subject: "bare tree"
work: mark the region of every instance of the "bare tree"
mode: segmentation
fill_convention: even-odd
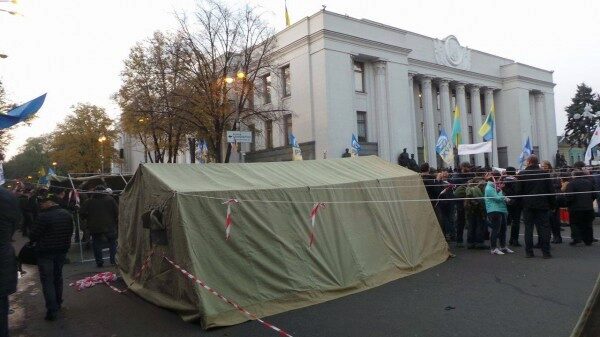
[[[240,9],[232,9],[215,0],[208,0],[200,3],[196,11],[190,19],[184,14],[179,14],[178,18],[189,56],[185,74],[187,86],[186,98],[193,108],[181,112],[181,117],[197,128],[197,132],[207,138],[210,149],[218,162],[228,162],[231,152],[231,144],[228,144],[224,156],[222,151],[225,131],[230,130],[239,130],[244,121],[256,119],[274,119],[286,110],[270,105],[253,106],[253,97],[257,89],[255,85],[262,74],[269,72],[272,65],[272,53],[275,47],[275,38],[273,29],[263,20],[263,13],[248,5]],[[229,77],[235,80],[232,84],[224,80]],[[241,123],[237,123],[238,117]]]

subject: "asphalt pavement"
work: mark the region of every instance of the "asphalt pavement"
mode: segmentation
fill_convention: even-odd
[[[265,318],[269,322],[286,330],[295,337],[346,336],[350,337],[381,336],[483,336],[487,337],[514,336],[567,337],[577,321],[600,271],[600,245],[571,247],[566,243],[552,246],[553,259],[543,260],[540,252],[536,258],[526,259],[522,248],[510,255],[492,256],[488,250],[478,251],[451,246],[457,257],[428,270],[354,295]],[[279,335],[256,322],[248,322],[234,326],[205,331],[197,324],[183,322],[177,315],[147,302],[132,293],[118,294],[102,284],[79,292],[65,285],[65,306],[56,322],[43,321],[45,310],[36,268],[25,266],[27,273],[20,280],[18,293],[10,297],[13,313],[9,316],[11,336],[62,337],[172,336],[183,337],[189,336],[266,337]],[[65,266],[65,284],[111,268],[97,269],[92,261],[83,264],[75,263]],[[600,225],[595,225],[596,238],[600,236]],[[123,282],[116,282],[116,287],[125,288]],[[75,248],[71,257],[76,260],[77,252]],[[569,237],[568,227],[562,234]]]

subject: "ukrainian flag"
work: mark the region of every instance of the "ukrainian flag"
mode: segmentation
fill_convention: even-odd
[[[493,129],[495,120],[495,110],[493,102],[492,105],[490,109],[490,111],[485,121],[479,130],[479,134],[483,139],[485,141],[489,141],[493,139],[494,139]]]
[[[287,7],[287,1],[284,2],[285,10],[285,17],[286,27],[289,26],[290,26],[290,18]]]
[[[454,118],[453,122],[452,135],[452,142],[453,142],[455,146],[457,146],[462,143],[462,138],[461,136],[462,130],[460,118],[460,110],[458,106],[459,105],[456,105],[453,114]]]

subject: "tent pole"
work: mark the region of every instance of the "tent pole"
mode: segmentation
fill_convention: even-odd
[[[80,222],[79,209],[76,209],[76,229],[79,239],[78,246],[79,244],[80,256],[80,263],[83,263],[83,251],[82,242],[83,236],[80,230]],[[75,193],[77,191],[76,190],[73,182],[70,173],[68,173],[68,178]]]

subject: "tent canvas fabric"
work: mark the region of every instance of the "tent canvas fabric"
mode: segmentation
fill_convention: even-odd
[[[263,317],[323,302],[375,287],[424,270],[448,260],[449,250],[424,187],[417,173],[372,156],[345,159],[239,164],[142,164],[120,198],[119,243],[118,261],[122,276],[133,291],[152,303],[176,311],[185,321],[200,320],[203,328],[231,325],[248,320],[243,314],[191,282],[161,257],[166,256],[219,292],[258,316]],[[325,202],[326,206],[317,213],[314,244],[309,248],[310,218],[309,214],[314,202]],[[230,240],[225,239],[226,198],[237,198],[240,202],[231,206],[233,224]],[[159,209],[163,222],[148,229],[143,226],[143,214]],[[168,245],[156,245],[151,243],[150,232],[165,227]],[[151,262],[138,279],[135,275],[152,250]]]

